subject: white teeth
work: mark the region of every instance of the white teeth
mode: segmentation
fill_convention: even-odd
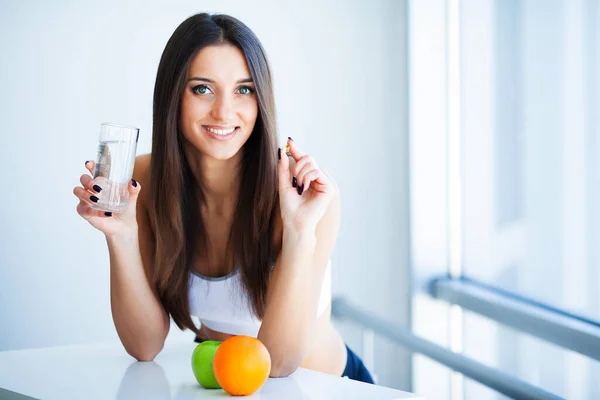
[[[237,128],[233,128],[226,130],[222,130],[214,129],[210,127],[205,127],[207,130],[215,134],[223,136],[231,133]]]

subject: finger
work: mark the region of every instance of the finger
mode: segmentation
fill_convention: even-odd
[[[99,197],[93,194],[90,194],[90,192],[84,188],[79,186],[78,186],[73,189],[73,194],[80,199],[80,200],[85,202],[90,205],[93,203],[97,203],[99,199]]]
[[[138,198],[138,196],[141,190],[141,184],[134,179],[130,179],[128,186],[129,195],[129,199],[127,207],[128,212],[131,212],[134,216],[136,213],[136,205]]]
[[[86,169],[88,169],[92,175],[92,176],[94,175],[95,165],[95,161],[91,160],[87,161],[86,161],[85,165]]]
[[[283,152],[281,148],[278,148],[278,169],[279,191],[284,190],[292,185],[290,173],[289,168],[289,159],[287,155]]]
[[[293,157],[295,161],[298,161],[305,155],[296,144],[292,139],[291,141],[288,137],[288,142],[287,142],[290,147],[290,155]]]
[[[99,217],[104,218],[112,216],[112,213],[99,210],[91,208],[87,202],[80,200],[76,208],[77,212],[81,217],[87,221],[91,218],[95,217]]]
[[[330,183],[327,177],[322,170],[318,169],[313,169],[305,174],[303,178],[304,191],[308,190],[309,187],[312,187],[315,191],[324,193],[328,192],[330,187]]]
[[[300,171],[298,176],[299,194],[309,189],[311,185],[311,179],[307,176],[313,171],[318,171],[319,169],[315,167],[315,164],[309,163],[310,164],[305,164],[304,168]]]
[[[300,178],[300,173],[301,171],[306,165],[311,164],[313,165],[313,168],[318,168],[318,167],[312,156],[308,155],[305,155],[299,159],[296,164],[292,169],[294,177],[295,175],[300,183],[301,179]]]
[[[308,156],[304,156],[301,160],[305,160],[304,165],[297,173],[296,176],[298,184],[298,190],[301,192],[308,189],[308,187],[303,187],[301,186],[305,184],[305,175],[310,171],[314,169],[317,169],[316,164],[309,160],[308,163],[306,160]]]
[[[93,194],[98,194],[102,191],[102,187],[95,182],[90,175],[85,174],[80,177],[80,182],[83,187],[88,190]]]

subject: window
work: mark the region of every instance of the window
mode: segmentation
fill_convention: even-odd
[[[600,321],[600,154],[598,57],[599,53],[599,1],[540,1],[498,0],[494,1],[466,0],[461,3],[462,163],[463,273],[470,277]]]
[[[555,394],[569,398],[600,398],[600,362],[594,359],[426,295],[423,286],[436,276],[462,277],[531,301],[600,324],[600,23],[600,0],[541,1],[499,0],[415,0],[409,5],[411,240],[416,289],[413,298],[413,329],[414,333]],[[419,356],[414,356],[414,391],[433,398],[499,399],[503,396]]]

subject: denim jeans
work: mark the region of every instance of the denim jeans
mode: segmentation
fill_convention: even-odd
[[[347,353],[347,360],[345,369],[341,377],[347,377],[350,379],[364,382],[374,384],[374,381],[370,373],[360,358],[346,345]]]

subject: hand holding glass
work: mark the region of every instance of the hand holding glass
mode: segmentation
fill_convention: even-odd
[[[99,143],[94,175],[94,180],[102,189],[97,203],[90,204],[92,208],[105,211],[122,212],[127,206],[129,197],[128,184],[132,177],[136,154],[137,143],[139,136],[139,129],[134,127],[102,122],[99,138]]]

